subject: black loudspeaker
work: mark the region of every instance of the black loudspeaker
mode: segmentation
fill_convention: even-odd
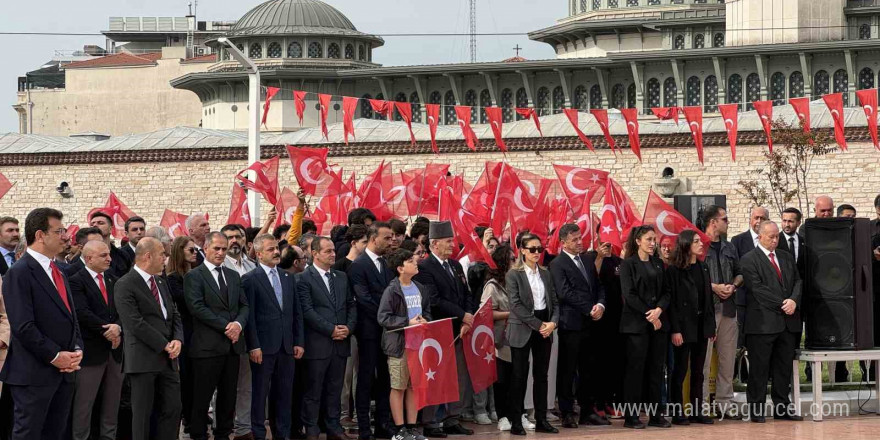
[[[684,216],[695,225],[699,227],[699,218],[702,214],[704,208],[710,205],[716,205],[726,209],[726,195],[674,195],[674,209]]]
[[[803,290],[806,331],[805,348],[815,350],[858,350],[874,348],[873,319],[871,226],[867,218],[826,218],[822,219],[807,219],[805,225],[805,240],[807,252],[806,271]]]

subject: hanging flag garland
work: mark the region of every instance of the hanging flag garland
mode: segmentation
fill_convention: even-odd
[[[736,145],[738,133],[738,118],[739,104],[734,103],[732,104],[724,104],[718,105],[719,110],[725,126],[731,151],[732,161],[736,162]]]

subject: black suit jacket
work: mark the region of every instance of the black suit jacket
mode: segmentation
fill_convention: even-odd
[[[4,256],[0,253],[0,276],[1,276],[5,275],[9,268]]]
[[[592,320],[590,313],[595,304],[605,305],[605,290],[599,281],[594,267],[588,267],[589,261],[585,254],[579,255],[587,275],[586,278],[578,268],[574,260],[567,254],[562,252],[549,264],[549,270],[553,280],[559,305],[559,329],[577,331],[583,329],[585,323],[589,324]]]
[[[186,274],[184,278],[184,289],[186,302],[193,319],[193,333],[188,355],[193,358],[203,358],[244,353],[246,348],[244,331],[248,324],[249,309],[246,295],[242,288],[241,278],[236,271],[221,266],[229,294],[223,298],[211,272],[206,265],[202,264]],[[225,334],[226,326],[232,322],[238,322],[242,328],[242,334],[234,344]]]
[[[305,359],[326,359],[333,355],[347,357],[351,354],[350,337],[340,340],[333,340],[331,336],[337,325],[344,325],[348,327],[349,331],[353,330],[357,321],[357,307],[348,284],[346,273],[330,269],[334,282],[334,292],[329,292],[320,274],[311,264],[301,273],[297,276],[296,288],[304,318],[305,340]],[[335,296],[335,301],[331,301],[331,294]]]
[[[666,269],[664,287],[667,291],[670,298],[669,320],[671,333],[681,333],[685,343],[700,342],[697,337],[710,338],[715,335],[716,327],[714,305],[709,270],[705,263],[697,261],[703,276],[703,283],[698,285],[696,281],[692,278],[691,268],[683,269],[673,266]],[[703,305],[700,309],[700,296],[702,296]]]
[[[797,252],[796,263],[800,277],[804,279],[805,275],[806,259],[806,246],[804,237],[800,234],[796,233],[797,237]],[[779,239],[778,250],[785,251],[794,256],[795,254],[789,246],[788,239],[783,232],[780,232]]]
[[[745,323],[745,334],[771,334],[780,333],[786,330],[795,333],[800,333],[802,329],[802,324],[800,316],[802,292],[802,282],[792,255],[786,252],[776,252],[775,256],[782,273],[782,283],[779,279],[767,255],[759,248],[743,256],[740,263],[746,286],[750,289],[747,301]],[[784,299],[793,299],[797,305],[794,315],[785,315],[781,308]]]
[[[358,316],[355,333],[359,339],[382,339],[382,329],[377,320],[379,306],[383,294],[390,282],[394,277],[386,266],[381,274],[370,257],[365,251],[353,261],[348,271],[348,280],[357,304]]]
[[[260,264],[242,277],[242,285],[248,301],[249,315],[249,324],[246,329],[245,333],[248,351],[259,349],[265,354],[272,355],[281,352],[292,355],[294,346],[304,347],[304,334],[302,313],[295,289],[295,277],[278,268],[279,279],[282,287],[282,305],[279,304],[268,276]]]
[[[663,264],[660,259],[652,256],[649,260],[654,269],[654,274],[649,273],[637,254],[623,260],[620,267],[620,274],[622,294],[624,304],[621,315],[620,332],[626,334],[638,334],[648,332],[652,325],[646,320],[645,315],[648,311],[660,306],[663,311],[660,316],[661,325],[660,332],[668,332],[670,328],[669,311],[671,300],[669,293],[664,287],[665,278]],[[656,284],[656,288],[651,287]]]
[[[129,268],[132,265],[135,259],[135,252],[132,248],[127,242],[126,244],[122,246],[119,250],[128,261],[129,263]]]
[[[458,334],[465,313],[473,314],[476,310],[476,304],[468,288],[462,267],[457,261],[451,259],[447,260],[455,276],[449,274],[434,255],[430,254],[419,263],[419,272],[413,279],[425,287],[428,291],[431,302],[432,315],[435,320],[450,318],[458,318],[453,320],[453,328],[454,334]]]
[[[125,253],[114,245],[110,244],[111,266],[107,273],[107,274],[116,279],[120,278],[129,272],[133,264],[133,260],[128,257]]]
[[[508,293],[510,304],[510,313],[505,335],[508,343],[511,347],[520,348],[525,347],[534,331],[539,331],[543,322],[534,315],[535,308],[533,294],[526,270],[510,269],[505,276],[505,288]],[[538,270],[544,286],[546,308],[549,312],[550,321],[559,324],[559,304],[556,297],[552,276],[546,268],[540,266]],[[550,338],[552,342],[552,333]]]
[[[74,374],[61,372],[50,363],[60,351],[73,351],[81,349],[83,345],[75,310],[75,304],[67,278],[63,276],[70,310],[64,304],[53,282],[35,258],[26,252],[7,272],[3,279],[2,288],[11,334],[7,357],[0,373],[0,381],[14,385],[27,385],[50,386],[57,385],[63,380],[69,382],[74,381]]]
[[[170,367],[177,372],[177,359],[171,360],[165,350],[166,345],[173,340],[184,342],[184,337],[180,315],[168,289],[167,281],[158,276],[154,277],[168,317],[163,316],[162,310],[144,279],[137,270],[132,270],[116,282],[114,288],[114,301],[123,329],[123,347],[124,355],[123,372],[127,374],[155,372],[160,372]]]
[[[106,361],[111,353],[117,362],[122,362],[122,344],[113,351],[111,342],[104,338],[103,334],[106,330],[103,326],[109,324],[120,324],[113,296],[113,292],[115,280],[105,274],[104,281],[108,296],[109,304],[105,301],[100,289],[88,270],[82,270],[70,277],[70,284],[76,307],[77,318],[81,329],[84,346],[83,359],[81,363],[84,366],[99,365]]]
[[[82,258],[78,256],[66,266],[63,270],[65,274],[69,279],[78,272],[85,267]],[[106,276],[110,276],[109,272]]]
[[[735,247],[740,258],[755,249],[754,241],[751,235],[751,230],[746,230],[746,231],[735,236],[729,242]],[[748,295],[748,287],[744,285],[736,289],[734,300],[735,299],[737,307],[745,307],[747,301],[746,299]]]

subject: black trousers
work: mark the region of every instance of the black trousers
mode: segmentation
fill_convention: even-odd
[[[274,403],[271,408],[271,429],[273,438],[286,439],[290,437],[291,421],[291,404],[293,385],[295,374],[294,359],[292,355],[280,351],[275,354],[264,354],[261,365],[251,362],[252,394],[250,413],[251,417],[251,430],[256,440],[265,440],[266,436],[266,404],[267,398]]]
[[[186,355],[183,354],[179,357],[180,373],[181,403],[182,403],[182,414],[186,424],[189,424],[190,417],[192,410],[193,388],[193,369],[191,364],[192,360]]]
[[[496,357],[496,368],[498,376],[498,380],[493,384],[492,388],[494,395],[496,413],[499,418],[507,417],[509,421],[519,420],[520,414],[513,414],[511,408],[513,406],[510,400],[510,388],[512,377],[513,364]]]
[[[750,414],[764,416],[768,378],[772,377],[771,397],[773,404],[773,411],[771,415],[780,414],[790,411],[790,401],[788,395],[791,389],[792,373],[792,363],[798,342],[797,334],[786,331],[774,334],[747,334],[746,339],[746,345],[749,355],[749,362],[750,368],[747,389],[747,400],[750,405]]]
[[[582,365],[586,365],[588,372],[587,377],[594,378],[591,382],[597,410],[601,410],[615,403],[623,402],[623,389],[626,353],[626,339],[619,332],[619,320],[613,321],[604,321],[610,317],[606,314],[599,322],[599,326],[592,331],[588,343],[590,350],[585,350],[581,353]]]
[[[194,440],[202,440],[207,438],[208,410],[215,388],[217,392],[214,421],[217,429],[212,433],[215,438],[226,438],[233,430],[240,356],[235,354],[204,358],[190,358],[193,371],[193,393],[192,412],[189,419],[190,436]]]
[[[576,394],[581,405],[581,411],[590,411],[594,400],[589,396],[593,393],[588,391],[591,382],[587,366],[585,352],[590,351],[588,344],[590,336],[589,322],[586,328],[580,331],[564,330],[558,330],[559,344],[557,370],[557,393],[560,411],[565,416],[574,414],[574,405]]]
[[[548,374],[550,357],[552,346],[552,337],[544,338],[538,331],[532,331],[529,341],[524,347],[520,348],[511,347],[512,357],[512,378],[510,388],[510,413],[522,415],[527,384],[529,367],[529,353],[532,357],[533,399],[535,410],[535,418],[537,422],[546,420],[548,393]],[[521,424],[520,418],[515,416],[510,422],[515,426]]]
[[[3,387],[0,391],[0,440],[11,440],[12,436],[13,422],[13,406],[12,395],[9,387]]]
[[[685,343],[677,347],[673,347],[674,367],[671,373],[672,378],[670,392],[670,402],[675,404],[676,413],[673,415],[681,415],[694,416],[705,415],[702,410],[703,370],[707,349],[708,339],[699,338],[697,342]],[[690,386],[689,391],[692,408],[688,411],[684,408],[683,393],[683,386],[688,370],[690,364]]]
[[[161,372],[139,373],[127,373],[130,382],[132,419],[132,440],[167,439],[176,439],[178,435],[181,411],[181,403],[180,380],[179,373],[172,368],[171,363]],[[158,414],[156,426],[151,435],[151,418],[155,408]],[[207,415],[207,408],[203,414]]]
[[[318,424],[319,416],[323,416],[328,436],[333,435],[343,435],[343,430],[340,423],[341,407],[341,395],[344,378],[347,357],[332,355],[325,359],[306,359],[306,389],[302,404],[302,422],[306,430],[306,435],[320,436],[320,428]],[[369,411],[362,413],[358,411],[359,419],[363,417],[369,419]]]
[[[387,357],[384,353],[381,346],[381,339],[366,339],[358,336],[357,340],[358,348],[358,372],[356,392],[356,408],[358,416],[358,428],[360,437],[367,437],[372,434],[370,423],[372,418],[359,416],[370,414],[371,400],[376,399],[375,426],[386,428],[391,425],[391,417],[389,400],[390,378],[388,368]]]
[[[627,364],[624,382],[624,402],[631,404],[627,417],[639,417],[635,411],[637,404],[660,404],[663,378],[663,369],[665,364],[667,352],[667,344],[669,336],[666,332],[650,330],[644,333],[626,335],[626,344]],[[649,412],[649,416],[656,415],[651,413],[654,408],[645,405],[644,409]],[[643,393],[643,388],[646,384],[647,393]]]
[[[307,372],[305,359],[299,359],[294,361],[294,370],[302,373],[300,374],[295,374],[293,378],[293,386],[291,404],[291,433],[297,432],[299,433],[303,432],[303,423],[302,419],[303,409],[303,401],[307,386]],[[272,407],[276,403],[270,399],[270,413],[273,412]]]
[[[14,414],[13,439],[32,440],[54,440],[63,438],[68,429],[69,416],[73,400],[74,388],[74,382],[61,381],[58,385],[40,386],[31,385],[23,386],[4,384],[4,390],[8,387],[11,392],[14,406]]]

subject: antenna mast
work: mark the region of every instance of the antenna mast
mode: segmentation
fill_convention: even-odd
[[[477,63],[477,50],[476,35],[477,31],[476,22],[476,0],[469,0],[470,12],[469,34],[470,36],[470,63]]]

